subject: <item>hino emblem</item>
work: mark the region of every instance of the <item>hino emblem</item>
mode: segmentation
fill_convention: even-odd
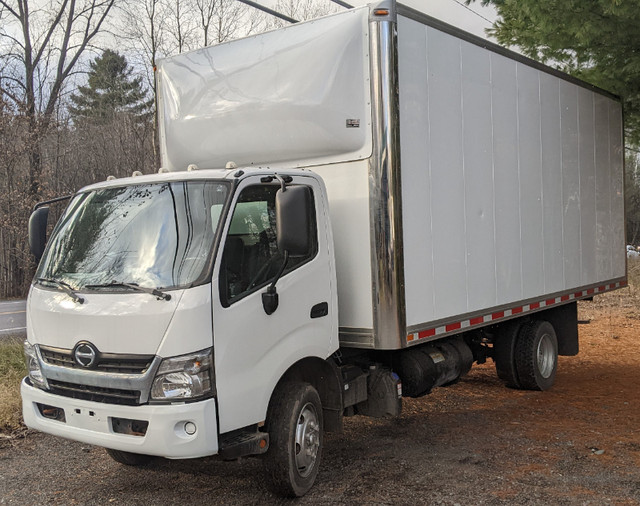
[[[94,345],[90,343],[86,342],[81,342],[76,345],[73,354],[76,363],[81,366],[86,368],[90,368],[95,364],[98,352]]]

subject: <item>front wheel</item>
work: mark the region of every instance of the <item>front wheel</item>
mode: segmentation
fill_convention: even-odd
[[[320,398],[315,388],[307,383],[285,383],[276,388],[269,407],[266,426],[270,439],[270,446],[264,460],[266,473],[275,492],[290,497],[301,497],[312,487],[317,475],[321,458],[323,439],[323,419]]]
[[[109,449],[107,447],[106,451],[109,456],[114,460],[119,463],[124,465],[137,467],[140,466],[145,466],[153,460],[153,457],[148,455],[138,454],[124,451]]]
[[[549,322],[538,320],[524,325],[519,333],[515,351],[516,366],[519,383],[522,388],[532,390],[548,390],[554,383],[556,374],[558,357],[558,344],[556,334],[553,327]]]

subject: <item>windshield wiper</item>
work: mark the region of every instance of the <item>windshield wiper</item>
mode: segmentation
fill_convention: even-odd
[[[77,303],[82,304],[85,302],[85,299],[77,295],[77,294],[74,290],[68,283],[54,279],[46,278],[37,278],[37,282],[53,284],[54,285],[63,291]]]
[[[90,284],[85,286],[85,288],[90,289],[102,288],[119,287],[125,287],[141,292],[150,294],[155,296],[159,299],[163,299],[167,301],[171,300],[171,295],[154,288],[142,287],[135,283],[130,283],[122,282],[114,280],[110,283],[102,284]]]

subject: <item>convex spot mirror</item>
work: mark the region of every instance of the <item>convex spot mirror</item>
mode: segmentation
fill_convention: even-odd
[[[310,228],[312,199],[309,188],[305,186],[293,186],[285,188],[287,191],[279,190],[276,195],[276,227],[278,248],[282,252],[288,252],[289,256],[305,256],[309,254],[310,246]]]
[[[46,244],[46,234],[49,210],[49,207],[40,207],[33,211],[30,217],[28,227],[28,237],[30,250],[37,262],[39,262],[44,252]]]

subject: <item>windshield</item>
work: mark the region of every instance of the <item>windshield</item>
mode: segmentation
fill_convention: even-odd
[[[221,212],[228,194],[228,185],[221,182],[185,181],[168,183],[146,184],[100,189],[79,194],[72,201],[58,224],[39,267],[36,277],[63,281],[76,290],[92,285],[110,284],[114,281],[158,288],[177,288],[191,285],[206,273]]]

